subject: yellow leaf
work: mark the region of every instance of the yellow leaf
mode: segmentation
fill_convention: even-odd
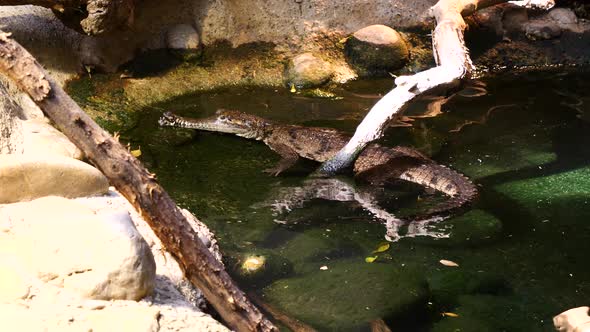
[[[295,86],[292,82],[290,85],[290,91],[291,93],[295,93],[297,91]]]
[[[443,312],[441,315],[445,317],[451,317],[455,318],[460,316],[459,315],[455,313],[451,312]]]
[[[386,251],[390,248],[390,244],[388,243],[383,243],[378,246],[376,250],[375,250],[371,253],[381,253]]]
[[[454,262],[449,260],[443,260],[445,259],[438,261],[443,265],[450,267],[459,267],[459,265],[458,264]]]
[[[374,256],[372,257],[366,257],[365,260],[366,263],[373,263],[378,257],[379,256]]]
[[[141,152],[140,148],[139,148],[135,150],[131,150],[130,152],[133,156],[137,158],[137,157],[141,156],[142,152]]]

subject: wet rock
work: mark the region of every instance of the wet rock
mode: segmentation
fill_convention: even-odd
[[[378,72],[399,69],[408,61],[409,57],[408,47],[402,36],[398,32],[391,28],[383,25],[371,25],[355,32],[347,41],[345,47],[345,52],[348,60],[354,67],[362,72]]]
[[[45,196],[53,195],[72,198],[77,197],[102,194],[108,192],[108,181],[102,173],[90,165],[75,159],[59,156],[4,155],[0,155],[0,199],[0,203],[11,203],[33,199]]]
[[[553,9],[547,13],[547,17],[551,19],[553,21],[560,25],[577,24],[578,20],[575,13],[571,9],[567,8],[557,8]]]
[[[255,285],[259,287],[279,278],[284,277],[292,273],[293,268],[289,261],[281,256],[266,250],[257,250],[249,253],[227,253],[225,258],[229,260],[228,266],[235,266],[235,273],[233,273],[237,279],[248,285]]]
[[[83,154],[81,150],[74,145],[66,136],[52,126],[46,121],[42,119],[33,119],[22,122],[23,140],[22,152],[28,154],[36,156],[49,155],[57,155],[77,159],[79,160],[83,158]]]
[[[561,36],[562,30],[556,23],[549,21],[542,21],[538,20],[529,22],[525,27],[525,34],[528,39],[533,40],[546,40],[555,38]]]
[[[523,25],[526,37],[532,40],[544,40],[558,37],[565,31],[570,31],[580,33],[589,29],[587,25],[582,24],[578,24],[578,20],[575,13],[570,8],[556,8],[547,13],[540,16]]]
[[[347,331],[356,331],[368,327],[369,323],[377,317],[390,317],[402,314],[427,301],[428,293],[420,273],[408,265],[402,268],[386,264],[367,264],[361,257],[356,260],[337,261],[331,260],[317,264],[317,270],[300,277],[279,280],[265,288],[265,301],[292,316],[302,320],[320,330]],[[323,265],[327,267],[323,270],[319,269]]]
[[[590,331],[590,308],[587,306],[583,307],[580,307],[568,310],[558,315],[553,318],[554,325],[557,330],[561,332],[585,332]]]
[[[82,298],[99,299],[125,299],[138,300],[150,293],[154,289],[155,267],[154,259],[145,241],[137,231],[126,211],[122,211],[98,214],[83,205],[61,197],[44,197],[31,202],[6,205],[0,209],[0,216],[2,233],[0,251],[11,255],[24,264],[31,275],[46,283],[57,285],[65,290]]]
[[[284,74],[284,80],[287,86],[293,85],[298,88],[306,88],[319,86],[327,82],[334,74],[330,64],[318,58],[310,53],[304,53],[293,58],[289,63]]]

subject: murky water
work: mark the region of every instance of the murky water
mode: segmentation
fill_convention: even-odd
[[[436,117],[415,118],[411,127],[392,127],[381,143],[413,146],[472,178],[480,187],[481,199],[464,214],[429,229],[447,237],[409,236],[391,244],[386,251],[374,253],[383,244],[386,227],[358,202],[336,202],[319,199],[310,200],[288,213],[277,216],[270,204],[278,197],[304,185],[305,176],[318,165],[302,161],[293,170],[278,177],[270,177],[261,171],[271,166],[280,158],[262,143],[229,136],[157,127],[157,120],[163,109],[187,116],[204,117],[219,108],[237,109],[287,123],[332,127],[351,132],[379,95],[391,89],[391,81],[358,81],[333,91],[339,98],[319,98],[277,90],[241,89],[189,96],[146,108],[138,127],[124,135],[134,147],[141,146],[143,160],[180,205],[191,210],[217,233],[227,259],[226,265],[245,290],[256,293],[275,308],[322,331],[368,331],[372,320],[383,319],[395,331],[551,331],[553,316],[572,307],[588,305],[590,294],[590,72],[550,72],[487,79],[450,100]],[[388,188],[381,203],[393,214],[422,207],[442,197],[422,192],[418,187],[401,185]],[[240,274],[241,262],[251,254],[266,257],[266,267],[263,273]],[[427,101],[411,109],[409,114],[424,115]],[[441,258],[458,263],[459,267],[442,266]],[[406,226],[403,234],[412,234],[411,226]],[[376,258],[372,263],[366,262],[367,257]]]

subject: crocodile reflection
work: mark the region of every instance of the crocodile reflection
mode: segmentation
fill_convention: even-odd
[[[446,238],[450,235],[448,230],[438,223],[446,218],[442,216],[436,216],[418,220],[404,219],[398,217],[379,206],[377,198],[374,193],[357,186],[342,178],[309,178],[304,180],[301,186],[275,188],[265,202],[257,204],[253,208],[270,207],[273,213],[275,223],[286,224],[290,223],[286,218],[289,213],[297,209],[304,208],[305,204],[314,199],[343,202],[355,202],[366,211],[377,221],[385,225],[385,240],[395,242],[403,238],[416,237]]]

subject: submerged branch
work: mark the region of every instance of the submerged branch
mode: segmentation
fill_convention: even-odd
[[[497,4],[509,2],[507,0],[440,0],[430,11],[430,15],[435,18],[437,24],[432,35],[433,43],[433,51],[437,66],[410,76],[400,76],[395,81],[396,87],[375,104],[357,128],[354,135],[350,140],[336,155],[321,166],[318,172],[322,174],[333,175],[351,166],[360,152],[371,142],[383,136],[383,132],[390,122],[398,120],[402,117],[403,112],[410,102],[420,96],[429,93],[448,93],[459,88],[461,82],[470,76],[473,66],[463,37],[466,26],[463,16],[468,16],[480,9]],[[551,8],[554,4],[554,0],[526,0],[514,1],[516,5],[545,9]]]

